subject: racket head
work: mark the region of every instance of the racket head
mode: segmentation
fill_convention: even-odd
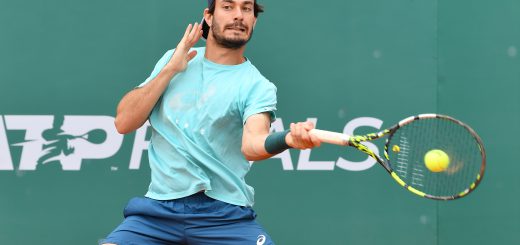
[[[96,144],[100,144],[105,142],[107,138],[107,133],[102,129],[96,129],[92,130],[87,133],[76,137],[81,138],[91,143]]]
[[[390,132],[385,144],[386,169],[398,183],[410,191],[422,197],[439,200],[451,200],[461,198],[472,192],[480,183],[484,175],[486,160],[485,150],[481,139],[472,128],[460,121],[448,116],[436,114],[422,114],[417,116],[410,117],[403,120],[389,130]],[[441,170],[433,171],[425,165],[425,154],[434,149],[443,151],[449,158],[449,165]]]

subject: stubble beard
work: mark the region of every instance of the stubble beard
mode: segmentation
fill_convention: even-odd
[[[239,49],[241,48],[248,43],[251,38],[253,34],[253,30],[249,33],[249,37],[245,39],[243,38],[227,38],[220,30],[220,26],[217,21],[214,20],[211,27],[212,33],[212,35],[215,40],[217,44],[225,48],[232,49]],[[235,23],[235,25],[241,27],[245,28],[245,26],[240,23]],[[225,28],[231,27],[234,25],[229,25]],[[248,28],[246,28],[247,32]]]

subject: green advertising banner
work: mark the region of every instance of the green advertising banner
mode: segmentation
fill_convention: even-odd
[[[520,1],[512,0],[462,2],[445,0],[423,1],[332,0],[324,2],[259,0],[265,7],[246,51],[247,58],[278,88],[278,119],[271,125],[274,131],[286,130],[291,122],[311,120],[320,128],[339,132],[362,134],[389,127],[405,117],[421,113],[437,113],[450,115],[467,123],[479,133],[486,148],[488,164],[483,182],[475,192],[460,200],[441,202],[420,198],[402,189],[374,160],[355,150],[329,145],[309,150],[288,150],[268,160],[254,163],[246,180],[255,190],[255,208],[259,220],[277,244],[398,244],[405,245],[518,244],[520,227],[520,166],[516,162],[520,121],[520,27]],[[200,21],[206,1],[180,0],[123,1],[77,0],[23,1],[0,0],[0,244],[95,244],[121,223],[123,208],[132,197],[145,195],[150,179],[147,150],[151,132],[148,124],[127,135],[118,134],[114,126],[115,109],[121,97],[147,78],[157,61],[166,51],[175,47],[189,23]],[[383,142],[368,144],[382,154]]]

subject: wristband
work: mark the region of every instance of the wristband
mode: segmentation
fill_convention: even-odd
[[[266,151],[270,154],[274,155],[282,152],[287,149],[291,148],[286,142],[285,138],[288,133],[290,133],[290,130],[285,130],[285,131],[273,133],[271,134],[266,138],[264,146]]]

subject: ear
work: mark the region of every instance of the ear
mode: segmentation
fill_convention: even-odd
[[[209,10],[207,7],[204,11],[204,17],[205,21],[210,27],[212,26],[212,22],[213,16],[210,12],[209,14]]]

